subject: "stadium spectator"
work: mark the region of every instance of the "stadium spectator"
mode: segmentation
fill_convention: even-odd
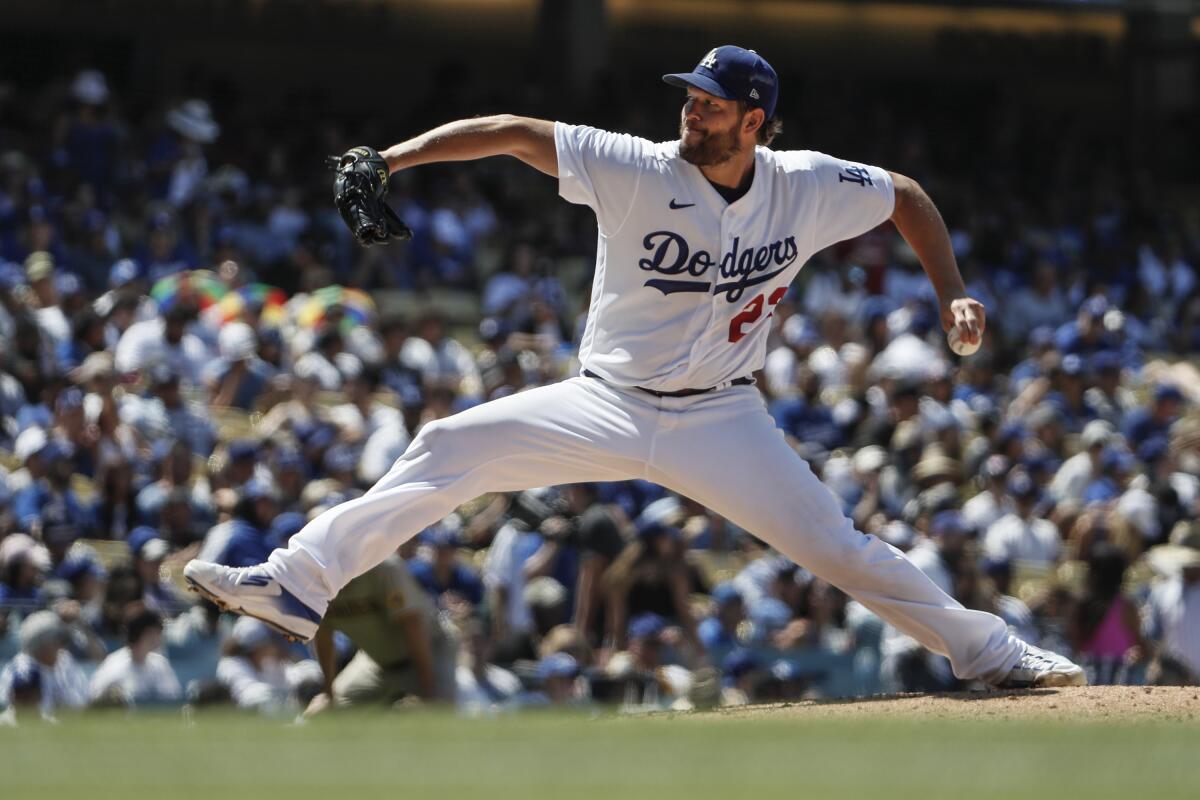
[[[483,602],[483,584],[477,573],[459,559],[459,548],[462,544],[458,531],[446,523],[439,523],[428,528],[421,534],[426,544],[427,556],[419,556],[409,561],[409,567],[414,578],[434,600],[440,608],[447,608],[464,603],[473,608]]]
[[[242,322],[232,322],[221,327],[218,337],[218,347],[219,359],[206,366],[205,373],[205,383],[209,392],[209,403],[219,407],[231,407],[249,411],[254,409],[259,398],[265,392],[276,373],[275,368],[257,356],[259,345],[256,333],[250,325]]]
[[[632,630],[632,619],[650,613],[678,624],[693,647],[701,648],[688,600],[689,578],[682,551],[682,534],[678,529],[658,521],[646,520],[639,524],[637,538],[627,544],[603,576],[606,598],[607,643],[620,649],[626,645],[625,635],[627,626]]]
[[[62,620],[53,611],[36,611],[22,621],[19,633],[21,652],[0,673],[0,705],[6,706],[15,700],[19,703],[30,703],[36,696],[40,713],[45,718],[53,717],[56,711],[84,708],[88,701],[87,679],[83,670],[64,647],[64,630]],[[33,672],[37,672],[38,678],[30,677]]]
[[[1173,385],[1164,384],[1155,387],[1151,406],[1147,408],[1135,408],[1128,413],[1124,421],[1123,431],[1131,446],[1137,448],[1151,438],[1169,438],[1171,425],[1176,421],[1185,399],[1181,391]]]
[[[1059,532],[1053,522],[1036,516],[1035,512],[1039,496],[1039,489],[1031,477],[1021,467],[1010,472],[1007,481],[1007,489],[1015,505],[1015,510],[999,519],[987,529],[984,541],[985,552],[989,558],[999,561],[1023,560],[1050,567],[1057,561],[1062,548],[1062,542]]]
[[[146,608],[132,613],[126,624],[127,634],[127,646],[108,655],[92,676],[89,691],[92,702],[107,705],[143,706],[175,703],[182,698],[182,688],[168,660],[159,650],[162,645],[163,622],[161,617]]]
[[[239,619],[233,627],[216,670],[216,680],[229,691],[235,705],[239,708],[273,716],[290,714],[299,709],[304,685],[317,677],[313,672],[319,672],[311,662],[288,662],[275,634],[263,623],[253,618],[245,617]]]
[[[1129,669],[1147,653],[1147,647],[1142,641],[1139,616],[1135,604],[1123,594],[1122,589],[1128,563],[1125,554],[1109,542],[1100,542],[1093,546],[1087,560],[1087,587],[1070,614],[1068,632],[1073,650],[1081,657],[1082,664],[1089,672],[1089,684],[1109,684],[1133,682],[1127,677]]]
[[[330,704],[349,705],[383,704],[388,707],[408,697],[433,702],[449,702],[454,699],[457,646],[452,633],[445,631],[433,601],[414,580],[403,559],[396,554],[349,583],[328,609],[315,640],[316,657],[322,671],[324,692],[309,704],[309,715]],[[358,648],[357,654],[338,672],[334,632],[345,634]]]
[[[216,562],[237,567],[260,563],[280,544],[270,528],[279,511],[277,490],[265,480],[255,478],[244,484],[239,492],[232,520],[211,530],[205,540],[202,552],[211,551]]]
[[[715,586],[711,594],[714,606],[713,615],[702,619],[698,625],[698,635],[711,660],[718,663],[733,649],[738,646],[740,639],[738,627],[745,618],[745,608],[740,594],[732,583],[726,582]]]
[[[147,609],[165,617],[171,617],[178,613],[182,605],[181,599],[174,588],[162,577],[161,570],[162,564],[170,551],[170,546],[153,528],[142,526],[131,532],[127,542],[131,555],[132,567],[142,587],[142,600]]]
[[[575,658],[568,654],[559,652],[545,656],[537,664],[536,677],[541,687],[540,691],[527,695],[523,700],[524,704],[530,706],[578,706],[587,701],[583,693],[583,685],[577,680],[580,674],[580,668]]]
[[[1161,685],[1200,685],[1200,535],[1194,522],[1179,524],[1171,536],[1171,542],[1156,554],[1160,562],[1165,561],[1166,578],[1153,587],[1145,607],[1144,630],[1146,637],[1155,644],[1155,655],[1149,678],[1150,682]]]

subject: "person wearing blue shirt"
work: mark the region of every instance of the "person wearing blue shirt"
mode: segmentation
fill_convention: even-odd
[[[834,420],[832,412],[820,399],[821,384],[819,376],[807,367],[797,371],[800,393],[798,397],[781,400],[772,405],[771,412],[778,426],[801,442],[819,444],[828,451],[845,444],[845,436]]]
[[[1065,323],[1056,330],[1054,338],[1056,349],[1065,354],[1075,354],[1083,356],[1089,356],[1101,350],[1119,349],[1120,343],[1115,336],[1104,328],[1104,317],[1110,308],[1107,299],[1100,295],[1096,295],[1083,302],[1075,320]]]
[[[86,535],[92,527],[92,516],[90,510],[81,503],[70,487],[71,463],[65,449],[58,442],[51,442],[40,452],[49,468],[46,477],[19,491],[13,499],[12,509],[20,529],[31,532],[42,528],[47,516],[54,516],[56,524],[73,526],[78,529],[81,535]]]
[[[1136,448],[1151,438],[1162,437],[1169,437],[1170,428],[1179,416],[1185,397],[1178,388],[1172,385],[1165,384],[1156,387],[1151,406],[1137,408],[1127,413],[1123,426],[1123,432],[1132,447]]]
[[[261,480],[253,479],[246,484],[235,510],[227,540],[215,562],[232,567],[246,567],[264,562],[275,548],[282,544],[270,527],[278,512],[278,504],[274,487]]]
[[[741,595],[731,582],[725,582],[713,587],[712,598],[715,606],[713,615],[705,618],[699,623],[697,631],[699,638],[713,662],[719,662],[724,655],[738,646],[738,626],[745,618],[745,610]]]
[[[1076,354],[1068,354],[1063,357],[1060,364],[1051,370],[1053,390],[1045,397],[1045,402],[1057,409],[1064,429],[1071,433],[1080,433],[1086,423],[1099,417],[1098,412],[1086,397],[1086,365],[1083,358]]]
[[[473,606],[478,606],[483,601],[483,583],[477,575],[457,558],[457,552],[460,542],[457,532],[439,524],[427,528],[422,536],[433,549],[433,561],[415,557],[407,563],[414,578],[442,605],[444,595],[449,592],[457,594]]]
[[[1134,457],[1123,450],[1110,446],[1101,454],[1100,473],[1085,488],[1082,499],[1084,504],[1103,503],[1119,498],[1124,490],[1124,485],[1136,464]]]

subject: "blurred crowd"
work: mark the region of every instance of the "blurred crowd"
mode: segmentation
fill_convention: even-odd
[[[103,72],[87,69],[34,92],[0,91],[0,705],[8,719],[92,706],[233,705],[275,715],[314,714],[336,705],[447,703],[470,715],[558,705],[647,710],[964,687],[943,658],[925,651],[852,599],[706,508],[643,481],[563,486],[480,498],[419,535],[338,595],[313,645],[289,645],[253,618],[233,618],[180,592],[180,567],[195,555],[235,566],[257,564],[323,510],[359,495],[387,470],[422,425],[472,405],[577,374],[576,344],[586,306],[595,233],[588,212],[555,200],[553,183],[507,160],[396,175],[390,200],[416,233],[411,243],[364,251],[353,244],[329,201],[329,176],[301,166],[357,143],[331,124],[280,136],[221,118],[203,98],[180,98],[129,111]],[[1094,683],[1200,683],[1200,375],[1190,361],[1200,339],[1200,229],[1195,212],[1157,202],[1145,175],[1065,160],[1056,174],[1014,155],[1030,132],[999,126],[978,140],[973,181],[940,164],[938,131],[906,128],[888,151],[834,153],[912,173],[942,205],[965,278],[990,315],[985,348],[965,360],[948,353],[929,286],[912,252],[889,225],[818,254],[776,311],[765,368],[756,378],[779,425],[862,530],[895,545],[963,604],[1001,615],[1022,638],[1076,658]],[[674,109],[637,109],[623,119],[579,120],[637,127],[658,114],[669,137]],[[840,123],[805,122],[814,142],[836,141]],[[374,130],[377,146],[399,137]]]

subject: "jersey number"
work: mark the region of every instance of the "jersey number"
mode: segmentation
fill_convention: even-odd
[[[729,342],[735,343],[741,340],[745,335],[744,328],[756,322],[762,315],[764,304],[764,294],[759,294],[740,312],[734,316],[730,323],[729,334]],[[774,307],[781,301],[787,290],[786,286],[776,288],[765,301],[771,309],[767,314],[768,319],[772,315]]]

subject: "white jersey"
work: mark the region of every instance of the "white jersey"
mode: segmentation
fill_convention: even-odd
[[[757,146],[753,182],[746,195],[728,204],[697,168],[679,157],[679,141],[660,143],[586,127],[555,123],[560,196],[569,201],[589,205],[596,213],[599,231],[592,297],[580,352],[583,367],[611,383],[665,391],[717,387],[761,369],[764,363],[770,315],[809,256],[836,242],[862,234],[890,217],[895,203],[892,177],[883,169],[846,162],[813,151],[777,151]]]

